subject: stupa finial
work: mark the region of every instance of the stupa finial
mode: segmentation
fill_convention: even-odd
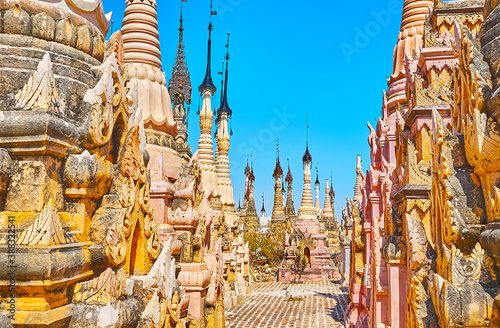
[[[217,15],[217,11],[213,11],[213,0],[211,0],[210,9],[210,18],[208,28],[209,33],[208,42],[207,63],[206,74],[204,80],[197,90],[202,94],[206,91],[210,91],[212,95],[216,93],[216,88],[212,80],[211,73],[211,33],[213,29],[212,16]]]

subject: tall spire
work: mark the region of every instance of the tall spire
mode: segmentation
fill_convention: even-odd
[[[229,130],[229,126],[228,122],[232,114],[227,103],[228,70],[228,64],[230,56],[229,53],[229,38],[230,34],[228,32],[228,43],[226,44],[227,52],[225,57],[226,63],[225,79],[224,88],[223,101],[221,106],[217,112],[216,123],[217,135],[217,153],[216,168],[220,192],[223,205],[227,206],[229,211],[233,211],[230,207],[234,206],[233,191],[230,176],[230,172],[229,159],[228,155],[230,146],[230,137],[231,133]]]
[[[309,150],[306,145],[306,152],[303,157],[302,160],[304,164],[304,187],[302,191],[302,201],[300,205],[299,212],[299,220],[302,215],[306,219],[316,219],[316,209],[314,206],[311,189],[311,163],[312,159]]]
[[[264,216],[266,212],[265,207],[265,195],[263,192],[262,198],[262,202],[261,215]]]
[[[330,194],[329,180],[327,178],[326,182],[325,191],[325,202],[322,215],[323,218],[333,218],[334,216],[332,205],[331,201]],[[330,189],[333,190],[333,189],[334,188]]]
[[[243,207],[246,208],[248,201],[250,189],[250,174],[251,172],[249,162],[247,156],[247,164],[244,171],[245,177],[245,187],[244,198]]]
[[[222,67],[220,72],[217,73],[220,75],[221,75],[221,80],[220,97],[220,106],[221,108],[223,104],[224,88],[224,61],[222,61]]]
[[[252,154],[252,158],[251,165],[250,173],[249,177],[250,181],[255,181],[255,178],[253,166],[253,156]]]
[[[287,159],[288,165],[288,170],[285,180],[287,183],[289,185],[293,183],[293,178],[290,167],[289,159]]]
[[[169,82],[168,89],[169,93],[173,98],[174,105],[175,104],[185,103],[189,105],[191,104],[191,95],[192,89],[191,85],[190,74],[188,70],[184,48],[183,39],[183,30],[184,32],[183,24],[182,1],[181,1],[181,5],[179,34],[179,40],[177,54],[175,63],[172,70],[172,76]]]
[[[257,233],[259,228],[260,224],[256,209],[254,197],[254,182],[255,178],[253,175],[253,167],[252,167],[250,175],[248,204],[245,215],[245,220],[244,224],[245,228],[245,232],[250,233]]]
[[[303,176],[304,182],[302,198],[298,213],[298,220],[303,221],[302,226],[303,224],[303,232],[308,234],[313,233],[317,233],[319,230],[319,224],[317,218],[317,211],[315,207],[313,202],[311,186],[311,167],[312,157],[309,151],[308,146],[308,114],[306,114],[307,131],[306,148],[305,153],[303,157],[304,175]]]
[[[287,217],[291,217],[295,216],[295,210],[294,206],[292,193],[293,185],[293,179],[290,167],[289,160],[288,161],[288,171],[285,180],[287,184],[287,197],[286,201],[285,214]]]
[[[282,177],[283,176],[283,172],[282,168],[280,164],[279,151],[279,139],[277,139],[277,151],[276,164],[275,169],[273,173],[273,177],[275,180]]]
[[[191,95],[192,91],[190,75],[187,65],[183,41],[183,32],[184,30],[183,25],[182,0],[181,1],[180,21],[179,34],[179,40],[177,54],[175,63],[172,69],[172,75],[168,85],[168,91],[171,96],[171,99],[173,103],[173,115],[179,131],[178,136],[182,141],[186,142],[188,137],[187,130],[187,125],[186,121],[189,110],[186,113],[185,104],[190,105],[191,103]]]
[[[306,113],[306,149],[305,153],[303,157],[303,164],[304,166],[309,165],[312,161],[312,157],[309,151],[308,146],[308,133],[309,129],[308,118],[308,113]]]
[[[335,194],[333,186],[333,174],[331,171],[331,175],[330,179],[331,183],[331,187],[329,193],[330,202],[332,207],[333,215],[335,218],[335,211],[334,207],[335,199]]]
[[[212,135],[213,122],[212,97],[216,91],[216,89],[212,81],[211,74],[211,33],[213,28],[212,23],[212,16],[218,14],[212,10],[213,7],[211,2],[210,9],[210,21],[208,27],[209,32],[207,62],[207,69],[204,81],[198,88],[203,97],[202,106],[200,113],[200,137],[198,143],[198,148],[200,163],[202,166],[202,178],[203,186],[208,190],[212,189],[216,191],[216,195],[220,197],[218,179],[216,171],[216,166],[214,162],[214,151]],[[218,156],[220,150],[216,149]]]
[[[280,164],[279,153],[279,139],[277,139],[277,152],[276,165],[275,169],[273,173],[273,177],[275,181],[274,192],[275,190],[274,196],[274,200],[272,218],[272,223],[283,222],[285,218],[285,212],[282,191],[282,183],[281,181],[283,176],[283,172],[282,168]]]
[[[284,181],[282,181],[282,185],[281,194],[282,195],[283,207],[287,206],[286,205],[286,187],[285,189],[286,182]]]
[[[207,63],[206,74],[204,80],[197,90],[202,94],[206,91],[210,91],[213,96],[216,92],[216,88],[212,80],[211,73],[211,34],[213,29],[212,16],[217,15],[217,11],[213,11],[213,0],[211,0],[210,11],[210,19],[208,27],[209,34],[208,41]]]
[[[319,195],[320,191],[319,189],[320,185],[319,176],[318,163],[316,166],[316,171],[317,175],[315,183],[315,190],[316,194],[315,201],[315,207],[318,213],[319,214],[321,210],[321,207]]]
[[[361,160],[361,156],[359,155],[357,156],[356,177],[356,182],[354,190],[354,198],[352,198],[356,201],[360,201],[362,199],[361,186],[363,178],[362,173]]]
[[[226,113],[229,119],[232,115],[232,111],[229,106],[228,103],[227,97],[228,83],[228,65],[230,57],[229,48],[230,37],[230,33],[228,31],[228,38],[226,46],[227,50],[225,57],[226,65],[225,71],[224,86],[224,90],[221,97],[221,107],[218,109],[216,123],[218,123],[223,113]]]
[[[319,186],[320,184],[319,177],[319,173],[318,164],[317,162],[316,169],[317,176],[316,178],[315,185]]]

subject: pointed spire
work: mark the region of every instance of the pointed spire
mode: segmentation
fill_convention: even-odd
[[[316,195],[315,200],[315,206],[318,214],[320,213],[321,209],[321,207],[319,195],[320,192],[319,187],[320,187],[319,176],[318,163],[316,166],[317,177],[315,183],[316,190],[315,191]]]
[[[247,162],[244,172],[245,175],[247,180],[249,180],[251,172],[251,165],[250,167],[248,156],[247,157]]]
[[[228,63],[230,58],[229,47],[230,38],[230,34],[228,31],[228,38],[226,46],[227,50],[225,58],[226,62],[225,76],[224,81],[224,90],[223,95],[221,101],[221,107],[218,109],[216,122],[217,124],[220,120],[222,113],[226,113],[228,117],[232,117],[232,111],[229,106],[228,103],[227,97],[228,81]]]
[[[312,161],[312,157],[309,151],[308,146],[308,133],[309,129],[308,118],[308,113],[306,113],[306,149],[305,153],[303,157],[303,164],[306,165],[310,164]]]
[[[289,163],[289,158],[288,160],[288,172],[285,180],[288,185],[287,186],[287,196],[285,210],[285,214],[287,217],[291,217],[295,216],[295,210],[293,202],[292,190],[293,186],[293,179]]]
[[[331,200],[330,195],[330,190],[334,190],[329,188],[329,181],[327,178],[326,182],[325,191],[325,201],[322,216],[324,218],[333,218],[334,216]]]
[[[282,168],[280,164],[279,153],[279,139],[277,139],[277,153],[276,164],[275,169],[273,173],[273,177],[275,180],[282,177],[283,176],[283,172]]]
[[[317,162],[316,169],[317,176],[316,178],[315,185],[318,186],[320,185],[319,176],[318,164]]]
[[[275,181],[274,192],[274,200],[272,218],[273,223],[279,222],[283,222],[285,218],[284,203],[283,199],[282,182],[283,171],[280,164],[279,153],[279,139],[277,139],[276,150],[277,159],[276,160],[276,166],[273,175]]]
[[[252,150],[251,159],[250,169],[249,180],[251,181],[255,181],[255,179],[253,167],[253,152]]]
[[[264,216],[266,212],[265,207],[265,195],[263,192],[262,198],[262,202],[261,215]]]
[[[332,185],[330,189],[329,194],[330,198],[334,199],[333,198],[335,197],[335,193],[333,187],[333,173],[331,173],[330,182],[331,180]],[[332,203],[333,205],[333,200]]]
[[[249,176],[250,174],[250,168],[248,158],[247,159],[247,164],[245,168],[245,171],[244,172],[246,176]]]
[[[362,176],[361,157],[362,156],[358,155],[357,158],[356,174],[357,174],[355,187],[354,194],[354,200],[357,201],[362,199],[361,186],[363,178]]]
[[[253,174],[253,167],[250,178],[248,202],[246,211],[245,216],[245,232],[250,233],[256,233],[260,225],[256,209],[254,196],[253,191],[254,193],[254,184],[253,186],[254,177],[252,180]]]
[[[191,95],[192,89],[191,85],[190,74],[188,70],[184,48],[183,39],[183,32],[184,30],[183,25],[182,0],[181,1],[181,5],[179,34],[179,40],[177,54],[175,63],[172,70],[172,76],[169,81],[168,88],[169,93],[171,96],[174,103],[175,104],[185,103],[189,105],[191,104]]]
[[[308,146],[306,146],[306,150],[304,155],[303,158],[303,164],[306,165],[310,164],[312,161],[312,157],[309,151]]]
[[[289,160],[288,158],[288,170],[287,175],[285,179],[285,180],[289,185],[293,183],[293,178],[290,167]]]
[[[252,164],[251,166],[249,178],[251,182],[255,181],[254,171],[253,166],[253,162],[252,160]]]
[[[299,208],[298,215],[298,221],[308,221],[307,225],[311,224],[311,229],[313,224],[314,226],[313,230],[308,229],[310,228],[300,227],[305,229],[303,232],[307,231],[307,233],[316,233],[319,231],[319,227],[320,226],[316,225],[317,221],[317,209],[314,205],[312,194],[311,185],[311,156],[309,152],[308,148],[306,148],[306,153],[303,158],[304,167],[303,179],[304,183],[301,204]]]
[[[212,80],[211,73],[211,34],[213,29],[212,16],[217,15],[217,11],[213,11],[213,0],[211,0],[210,11],[210,19],[208,27],[209,34],[208,41],[207,63],[206,74],[204,80],[197,90],[202,94],[206,91],[210,91],[213,96],[216,92],[216,88]]]
[[[222,61],[222,66],[221,71],[218,72],[219,75],[221,75],[221,81],[220,98],[220,106],[221,108],[223,104],[224,88],[224,61]]]

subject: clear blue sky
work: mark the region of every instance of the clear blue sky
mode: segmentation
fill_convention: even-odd
[[[309,111],[309,145],[314,164],[318,163],[321,186],[320,198],[323,204],[325,181],[333,171],[333,186],[336,193],[335,212],[339,219],[346,197],[352,198],[355,179],[356,154],[362,155],[364,171],[370,166],[369,153],[367,120],[375,125],[382,103],[382,90],[387,87],[386,77],[392,72],[392,56],[400,25],[403,0],[314,1],[310,3],[294,0],[283,1],[241,0],[213,0],[219,15],[214,17],[212,77],[216,86],[220,87],[219,71],[225,51],[227,32],[231,32],[228,103],[233,111],[231,148],[230,153],[231,173],[236,203],[244,192],[244,169],[248,155],[254,150],[255,194],[258,209],[262,207],[261,194],[266,194],[265,206],[268,213],[273,209],[273,173],[276,155],[276,139],[280,138],[281,162],[285,171],[288,155],[294,179],[294,200],[297,210],[300,203],[303,185],[302,162],[306,139],[306,111]],[[204,77],[206,62],[207,28],[210,0],[190,0],[184,3],[184,37],[187,60],[193,87],[193,101],[189,118],[189,144],[196,151],[199,134],[197,110],[200,99],[197,89]],[[163,69],[169,79],[177,50],[180,0],[158,0]],[[104,0],[105,11],[113,11],[114,31],[120,28],[125,5],[123,0]],[[214,104],[219,105],[218,92]]]

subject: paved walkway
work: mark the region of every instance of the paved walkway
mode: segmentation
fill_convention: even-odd
[[[302,284],[288,284],[275,282],[265,283],[254,283],[251,295],[247,297],[242,305],[226,311],[227,328],[314,328],[331,328],[344,327],[343,313],[348,304],[347,287],[334,284],[328,281],[320,282],[306,282]],[[293,297],[301,297],[301,301],[287,301],[285,287]]]

